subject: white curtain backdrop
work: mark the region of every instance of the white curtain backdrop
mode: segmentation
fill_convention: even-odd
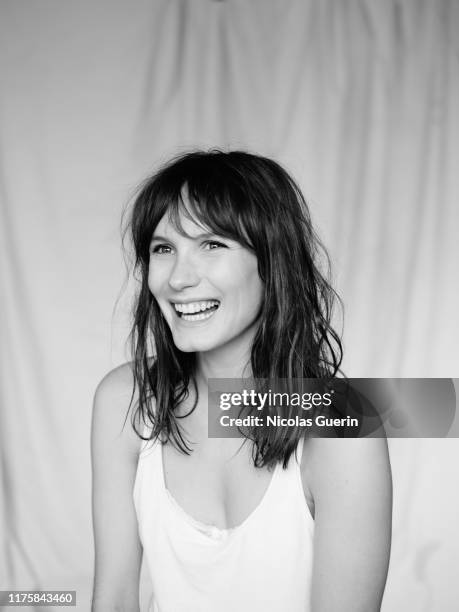
[[[104,0],[2,0],[0,7],[0,122],[1,416],[0,589],[78,589],[78,610],[89,611],[93,556],[90,514],[90,472],[89,439],[92,393],[104,372],[129,358],[124,346],[129,322],[129,290],[120,294],[125,276],[119,229],[121,213],[136,184],[160,162],[177,153],[195,147],[243,148],[275,157],[293,173],[303,188],[322,239],[331,252],[336,286],[345,303],[345,371],[349,376],[458,377],[459,139],[459,3],[454,0]],[[438,440],[399,440],[391,443],[395,490],[393,554],[383,610],[450,611],[457,609],[459,554],[458,439]]]

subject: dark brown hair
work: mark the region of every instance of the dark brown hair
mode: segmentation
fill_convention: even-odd
[[[136,432],[142,437],[141,422],[153,425],[151,439],[169,440],[185,453],[191,452],[181,430],[177,409],[195,383],[196,354],[181,352],[174,344],[170,329],[148,287],[149,249],[154,230],[165,213],[179,226],[179,212],[185,208],[181,193],[186,185],[188,196],[187,213],[214,233],[237,241],[257,256],[259,273],[264,289],[259,325],[251,349],[251,375],[257,379],[327,378],[337,376],[342,358],[341,340],[331,325],[332,308],[337,295],[319,268],[320,262],[328,264],[328,257],[313,229],[308,208],[299,187],[286,171],[274,160],[245,152],[197,151],[175,158],[142,184],[130,214],[128,229],[135,251],[135,266],[140,278],[140,289],[135,303],[132,333],[133,369],[138,396],[132,420]],[[285,467],[303,432],[298,427],[255,429],[248,437],[253,441],[253,459],[256,466],[272,465],[281,459]]]

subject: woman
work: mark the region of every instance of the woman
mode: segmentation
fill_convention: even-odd
[[[93,611],[138,610],[139,571],[143,549],[153,584],[152,610],[160,612],[374,611],[380,608],[388,566],[391,516],[391,480],[386,444],[384,439],[304,439],[304,430],[294,426],[267,432],[266,428],[253,428],[244,440],[208,438],[208,380],[214,378],[319,378],[336,376],[341,360],[341,343],[330,325],[333,291],[318,269],[319,245],[301,192],[288,174],[274,161],[245,152],[193,152],[171,162],[143,184],[134,204],[129,226],[141,283],[136,304],[132,338],[134,361],[108,373],[96,391],[93,422],[94,519],[96,555]],[[122,427],[130,407],[132,426]]]

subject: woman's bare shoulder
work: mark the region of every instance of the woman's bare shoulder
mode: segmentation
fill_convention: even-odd
[[[127,395],[131,396],[134,388],[133,362],[127,362],[109,371],[102,379],[98,385],[96,391],[96,397],[113,400]]]
[[[93,439],[116,443],[130,453],[133,452],[137,454],[140,447],[141,440],[134,431],[131,424],[132,412],[135,408],[136,397],[132,362],[128,362],[113,369],[106,374],[97,386],[94,397],[92,428]]]
[[[391,474],[387,443],[385,438],[310,438],[305,441],[302,465],[302,471],[303,481],[315,499],[320,496],[339,496],[343,490],[352,487],[357,491],[370,489],[383,490],[387,496],[390,489],[391,481]]]

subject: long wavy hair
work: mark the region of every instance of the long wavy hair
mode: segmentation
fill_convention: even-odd
[[[126,229],[132,241],[135,254],[135,268],[140,284],[135,303],[131,340],[133,360],[134,388],[137,394],[132,413],[132,424],[137,434],[144,439],[142,423],[151,426],[151,439],[170,442],[187,455],[191,450],[181,428],[178,407],[194,387],[196,394],[193,410],[197,403],[196,354],[180,351],[175,345],[168,325],[148,286],[151,238],[158,223],[166,213],[180,231],[179,215],[183,212],[213,233],[235,240],[256,255],[264,292],[258,326],[251,349],[250,365],[252,378],[259,379],[331,378],[338,374],[342,358],[342,341],[331,325],[333,305],[338,297],[328,281],[329,259],[313,228],[308,208],[298,185],[278,163],[268,158],[240,151],[224,152],[214,150],[191,152],[174,159],[144,181],[136,195]],[[253,443],[252,455],[255,466],[272,466],[281,459],[285,468],[304,431],[294,427],[278,428],[257,428],[247,436]],[[188,198],[186,206],[182,197],[185,187]]]

